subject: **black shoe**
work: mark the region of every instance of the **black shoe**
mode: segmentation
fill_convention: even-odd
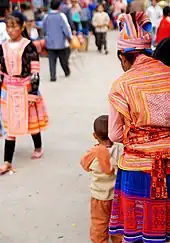
[[[69,72],[65,74],[65,76],[66,78],[70,76],[71,75],[71,71],[69,71]]]
[[[52,82],[56,82],[58,80],[54,79],[49,80]]]
[[[109,55],[107,54],[109,53],[106,49],[105,54],[105,55]]]

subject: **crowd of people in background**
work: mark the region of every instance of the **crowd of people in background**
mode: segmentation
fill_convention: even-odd
[[[78,35],[82,50],[88,51],[89,36],[93,34],[95,35],[97,48],[100,52],[100,41],[104,47],[106,55],[108,52],[106,45],[107,39],[107,33],[108,29],[117,29],[118,26],[117,21],[119,15],[123,13],[138,11],[145,11],[150,18],[151,18],[152,24],[153,44],[155,44],[156,36],[159,25],[163,15],[163,10],[157,2],[156,0],[147,1],[135,0],[132,1],[120,0],[61,0],[57,11],[65,14],[73,35]],[[45,34],[43,28],[43,24],[46,18],[53,10],[51,6],[51,2],[46,1],[40,8],[36,7],[34,9],[30,2],[18,4],[12,4],[10,11],[20,11],[24,15],[26,24],[27,30],[30,40],[34,41],[38,40],[43,39]],[[166,8],[165,15],[167,14],[167,8]],[[167,7],[168,4],[164,4],[164,6]],[[168,18],[165,19],[168,21]]]
[[[60,5],[58,9],[59,12],[64,13],[71,28],[72,34],[80,37],[83,37],[83,41],[80,41],[83,46],[83,51],[88,51],[89,36],[92,32],[95,35],[97,48],[100,50],[98,47],[99,38],[99,34],[95,33],[107,33],[108,29],[117,29],[118,26],[117,23],[118,16],[123,13],[144,11],[151,18],[152,24],[153,44],[155,44],[156,36],[159,25],[163,15],[163,7],[168,7],[168,3],[162,1],[158,4],[157,0],[150,0],[146,1],[140,0],[99,0],[61,0]],[[51,1],[42,4],[41,8],[35,7],[28,2],[20,4],[13,4],[12,11],[21,11],[25,17],[28,32],[30,39],[34,41],[44,38],[43,24],[46,18],[53,10],[51,7]],[[106,45],[105,38],[102,38],[103,47]],[[97,12],[101,13],[103,14],[95,14]],[[96,19],[97,19],[99,23],[96,23]],[[107,17],[103,18],[104,14]]]

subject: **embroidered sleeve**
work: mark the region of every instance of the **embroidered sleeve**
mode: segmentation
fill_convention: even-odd
[[[38,61],[31,61],[31,65],[30,63],[31,67],[31,73],[39,73],[40,71],[40,62]]]

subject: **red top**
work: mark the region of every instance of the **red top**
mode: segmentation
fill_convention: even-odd
[[[158,30],[157,29],[156,44],[157,44],[162,40],[165,38],[170,37],[170,17],[163,17],[160,23]]]

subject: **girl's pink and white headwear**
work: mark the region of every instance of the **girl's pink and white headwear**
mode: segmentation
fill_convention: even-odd
[[[152,25],[151,22],[149,18],[145,13],[141,12],[136,12],[129,14],[121,14],[119,17],[118,21],[120,34],[118,39],[117,46],[118,50],[121,50],[125,52],[128,52],[136,50],[146,50],[151,51],[152,34],[151,36]]]

